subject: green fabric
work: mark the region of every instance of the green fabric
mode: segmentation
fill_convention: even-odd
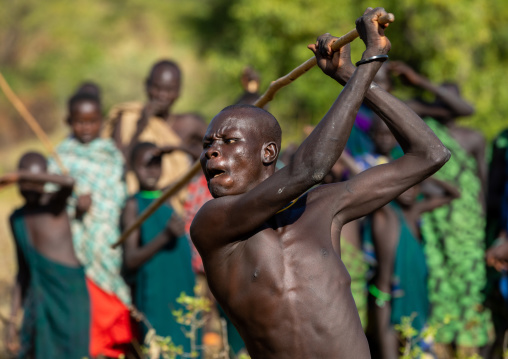
[[[172,314],[172,310],[184,309],[176,300],[182,292],[189,296],[194,296],[195,277],[191,265],[191,251],[189,242],[186,236],[181,236],[158,252],[148,261],[139,268],[136,275],[134,301],[137,308],[144,314],[159,336],[170,336],[176,345],[182,345],[185,352],[190,353],[190,340],[184,336],[182,325],[177,323]],[[155,211],[141,226],[141,245],[146,245],[164,230],[174,211],[169,205],[164,204]],[[139,193],[134,196],[137,202],[139,212],[144,211],[155,199],[144,198]],[[147,329],[143,328],[145,335]]]
[[[389,204],[395,212],[398,218],[400,226],[400,233],[399,242],[397,246],[394,267],[392,290],[391,309],[391,324],[399,324],[404,316],[408,317],[416,313],[412,326],[420,332],[427,322],[429,311],[429,303],[427,287],[427,268],[425,256],[423,248],[421,244],[411,231],[399,206],[394,202]]]
[[[71,220],[74,246],[78,258],[85,267],[87,277],[105,291],[114,294],[127,305],[131,303],[130,291],[120,275],[122,262],[122,247],[114,249],[110,246],[120,237],[119,220],[127,195],[125,182],[123,181],[124,171],[124,163],[123,156],[111,139],[98,138],[85,145],[72,137],[63,140],[56,150],[64,165],[69,170],[69,175],[77,181],[72,199],[69,203],[68,210],[70,218],[75,218],[76,199],[78,195],[91,193],[92,203],[90,210],[80,219]],[[49,158],[48,171],[54,173],[61,173],[54,159]]]
[[[30,281],[24,304],[24,315],[21,333],[21,347],[20,358],[51,359],[57,358],[80,359],[89,355],[90,311],[90,305],[83,267],[70,267],[53,261],[42,255],[31,245],[22,213],[19,209],[11,217],[14,237],[28,265],[30,274]]]
[[[349,273],[351,278],[351,290],[360,318],[363,327],[365,328],[367,324],[367,279],[368,265],[364,257],[363,252],[350,243],[346,240],[342,238],[341,241],[341,259]]]
[[[429,297],[432,307],[430,322],[444,324],[449,318],[451,322],[440,329],[435,338],[437,343],[449,343],[454,342],[458,345],[476,347],[484,345],[489,341],[489,332],[492,328],[490,312],[483,307],[484,296],[482,291],[486,283],[484,230],[485,222],[483,211],[478,200],[481,187],[477,174],[477,163],[450,135],[447,128],[433,119],[427,119],[427,123],[452,154],[451,158],[435,176],[457,187],[461,193],[461,197],[423,216],[422,234],[425,241],[425,250],[429,272]]]
[[[140,191],[139,194],[142,198],[149,199],[156,199],[160,197],[162,193],[162,191],[160,190],[156,190],[152,191]]]

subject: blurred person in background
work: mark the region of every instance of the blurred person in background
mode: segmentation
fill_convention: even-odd
[[[122,263],[122,248],[114,249],[110,247],[119,237],[120,214],[127,196],[124,179],[125,165],[122,155],[111,139],[104,139],[99,137],[102,124],[102,111],[100,98],[94,93],[79,91],[69,99],[67,121],[72,134],[57,146],[56,151],[71,176],[77,180],[73,197],[69,203],[68,210],[71,220],[73,239],[76,255],[85,268],[90,296],[92,319],[91,323],[90,356],[95,357],[101,355],[116,358],[126,353],[132,338],[129,308],[131,297],[129,289],[120,274]],[[55,160],[50,158],[49,171],[53,173],[61,172]]]
[[[190,342],[172,314],[174,310],[185,309],[176,301],[182,292],[189,296],[194,296],[195,277],[191,264],[191,249],[188,239],[185,234],[183,222],[168,203],[163,203],[147,220],[142,223],[141,227],[129,235],[123,245],[124,251],[124,266],[127,277],[132,277],[133,301],[137,309],[141,311],[159,336],[170,337],[175,345],[183,347],[184,352],[191,353]],[[157,148],[153,143],[143,142],[136,145],[131,152],[131,167],[134,171],[139,182],[140,191],[128,199],[122,215],[122,227],[126,228],[133,224],[139,215],[161,195],[162,191],[157,189],[157,183],[162,172],[163,157],[171,152],[174,148]],[[142,343],[144,338],[150,329],[141,323]],[[196,338],[199,346],[201,338]]]
[[[89,355],[90,333],[90,303],[84,268],[79,262],[74,250],[69,217],[66,211],[67,200],[71,194],[75,182],[71,177],[51,174],[47,173],[47,161],[40,153],[28,152],[21,157],[17,172],[0,177],[0,186],[12,183],[18,183],[20,192],[26,203],[11,215],[10,222],[17,255],[18,271],[12,294],[10,319],[6,331],[6,348],[12,354],[20,358],[48,359],[53,358],[81,358]],[[23,324],[18,338],[16,324],[16,316],[22,306],[24,313]],[[55,192],[44,191],[45,182],[59,186]]]
[[[206,125],[203,125],[198,136],[191,135],[186,131],[188,122],[192,122],[192,127],[201,121],[193,114],[172,114],[172,107],[180,96],[181,80],[181,72],[179,67],[175,62],[168,60],[161,60],[153,65],[145,82],[145,87],[147,98],[146,103],[136,102],[123,103],[115,106],[109,112],[103,131],[103,136],[112,138],[127,160],[133,147],[139,142],[150,142],[159,147],[170,146],[177,146],[191,142],[200,142],[206,129]],[[191,163],[187,154],[181,151],[175,151],[163,158],[163,171],[158,184],[159,189],[168,185],[182,176],[189,168]],[[186,195],[185,191],[181,191],[170,200],[173,207],[181,216],[183,212],[183,204]],[[126,176],[129,195],[138,192],[138,184],[134,174],[130,169]]]
[[[508,215],[508,129],[504,129],[492,142],[492,156],[489,169],[487,203],[487,243],[490,248],[487,253],[487,263],[490,267],[488,271],[489,284],[487,292],[488,296],[487,305],[492,311],[496,334],[496,341],[494,347],[494,351],[498,357],[502,355],[505,333],[508,329]]]
[[[486,285],[485,245],[485,235],[484,190],[486,181],[485,152],[485,140],[479,132],[458,125],[456,121],[459,117],[472,115],[475,109],[461,97],[458,86],[449,82],[437,86],[402,62],[391,62],[390,70],[406,83],[435,95],[435,102],[427,102],[421,99],[415,99],[408,102],[409,106],[422,117],[452,154],[450,161],[437,172],[435,177],[449,183],[460,191],[461,197],[446,205],[424,215],[422,231],[429,270],[429,297],[432,309],[429,323],[443,325],[436,334],[436,353],[439,358],[451,358],[456,350],[461,355],[472,355],[491,342],[492,324],[490,311],[484,307],[485,296],[483,292]]]
[[[369,285],[369,319],[368,336],[374,358],[388,359],[397,358],[401,344],[393,325],[401,324],[402,318],[414,316],[412,323],[412,327],[421,332],[427,324],[430,309],[428,296],[427,279],[427,267],[420,230],[421,216],[424,213],[449,203],[461,195],[456,188],[434,178],[429,178],[424,182],[409,189],[387,205],[374,212],[368,219],[364,229],[364,237],[366,242],[373,245],[376,264],[373,271],[373,277]],[[425,197],[419,201],[420,189],[426,185],[432,185],[437,188],[430,192],[425,192]],[[424,343],[420,343],[425,350],[431,350]]]

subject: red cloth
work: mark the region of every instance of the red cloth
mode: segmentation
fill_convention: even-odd
[[[88,278],[86,280],[90,298],[91,306],[91,322],[90,345],[90,356],[95,357],[102,355],[109,357],[117,358],[121,355],[126,353],[126,348],[132,340],[132,333],[130,319],[130,313],[128,307],[113,294],[106,293]]]
[[[192,221],[199,210],[204,204],[213,198],[210,194],[205,176],[202,173],[201,175],[194,177],[187,187],[187,198],[184,205],[185,217],[184,219],[185,223],[185,228],[188,238],[190,239],[190,228]],[[204,270],[202,260],[198,252],[190,240],[192,250],[192,267],[195,273],[204,273]]]

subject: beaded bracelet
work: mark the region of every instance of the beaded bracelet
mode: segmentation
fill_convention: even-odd
[[[360,65],[368,63],[375,61],[379,61],[383,62],[387,60],[390,57],[387,55],[377,55],[366,59],[358,61],[355,65],[356,65],[357,68]]]

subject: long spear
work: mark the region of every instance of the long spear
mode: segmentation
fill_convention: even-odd
[[[169,198],[176,193],[188,183],[201,169],[199,161],[196,161],[190,169],[177,181],[163,192],[161,196],[142,212],[133,224],[125,230],[117,241],[111,246],[115,249],[118,246],[135,230]],[[287,86],[317,64],[316,58],[312,57],[286,75],[272,82],[264,94],[256,101],[255,106],[262,107],[272,100],[275,94],[283,87]],[[358,31],[355,29],[337,39],[332,45],[332,50],[337,51],[342,47],[356,39],[359,35]],[[389,13],[380,18],[378,21],[381,24],[385,24],[392,23],[395,19],[393,14]]]
[[[8,99],[16,109],[25,121],[33,131],[46,148],[54,157],[58,166],[63,174],[67,174],[68,172],[55,150],[48,137],[37,121],[28,110],[23,103],[19,98],[13,91],[7,82],[2,74],[0,72],[0,86]]]

